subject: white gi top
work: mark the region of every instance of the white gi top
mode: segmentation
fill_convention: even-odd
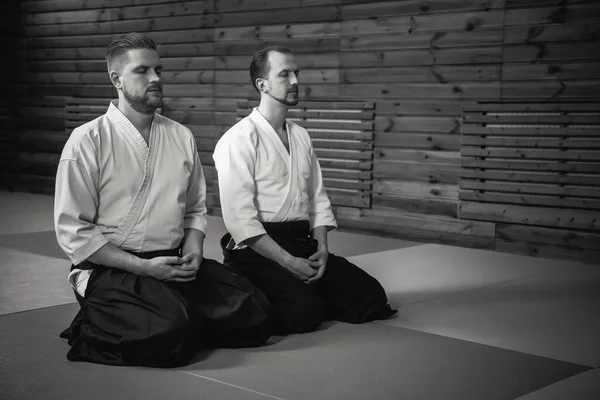
[[[276,222],[302,220],[308,220],[312,229],[319,226],[333,228],[337,226],[323,182],[321,169],[307,131],[291,121],[285,121],[290,151],[289,153],[273,128],[260,112],[255,108],[249,116],[240,121],[226,132],[218,142],[213,155],[218,176],[221,206],[224,222],[238,248],[244,246],[243,242],[247,239],[267,233],[260,222]]]
[[[109,241],[122,249],[137,252],[144,252],[176,248],[183,238],[185,228],[194,228],[206,232],[207,223],[205,202],[206,185],[193,134],[182,125],[161,115],[155,115],[152,123],[148,145],[133,125],[116,106],[118,100],[114,100],[104,115],[75,129],[64,147],[57,171],[55,198],[54,219],[58,243],[74,264],[78,265]],[[77,284],[87,284],[87,276],[78,277],[80,270],[75,269],[69,276],[69,281],[78,290]]]

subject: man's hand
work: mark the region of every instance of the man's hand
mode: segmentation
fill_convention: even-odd
[[[151,276],[158,280],[176,282],[188,282],[195,279],[198,268],[185,262],[183,258],[177,257],[168,257],[156,257],[148,260],[144,269],[144,274]]]
[[[286,263],[285,267],[297,277],[303,281],[306,281],[317,274],[317,266],[316,262],[312,262],[308,259],[296,257],[293,257]]]
[[[195,269],[197,272],[202,262],[202,258],[203,260],[202,254],[194,253],[186,253],[182,258],[183,263],[189,267]]]
[[[318,248],[317,252],[316,252],[307,259],[317,266],[316,274],[307,280],[307,283],[312,283],[318,281],[323,275],[325,271],[329,254],[327,246],[321,245]]]

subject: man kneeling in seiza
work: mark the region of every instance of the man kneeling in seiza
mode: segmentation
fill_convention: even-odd
[[[265,293],[270,302],[274,320],[274,333],[280,334],[308,332],[316,329],[322,321],[330,319],[353,323],[361,323],[378,319],[385,319],[397,312],[389,307],[383,287],[374,278],[344,258],[328,253],[327,232],[337,226],[323,183],[321,170],[307,130],[286,119],[288,108],[298,103],[298,68],[294,56],[289,49],[281,47],[269,47],[254,54],[250,69],[251,81],[261,97],[259,106],[225,133],[218,143],[213,156],[217,170],[223,218],[229,233],[221,239],[225,264],[241,272]]]
[[[55,225],[58,242],[74,264],[69,277],[81,308],[71,325],[61,336],[69,339],[68,359],[118,365],[175,366],[190,360],[196,348],[255,346],[263,344],[271,335],[268,299],[242,275],[212,260],[203,258],[203,244],[207,226],[205,202],[206,187],[194,137],[183,125],[155,113],[162,103],[161,64],[156,44],[145,35],[133,33],[121,36],[108,47],[106,54],[110,79],[118,92],[118,101],[112,101],[106,114],[75,129],[65,145],[57,171],[55,203]]]

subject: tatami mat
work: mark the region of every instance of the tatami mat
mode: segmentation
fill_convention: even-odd
[[[588,265],[446,246],[427,245],[418,247],[351,258],[356,261],[371,260],[372,265],[386,265],[372,271],[380,280],[394,301],[401,306],[398,318],[387,320],[386,324],[423,331],[591,366],[600,365],[600,318],[600,268]],[[391,259],[402,260],[402,264],[393,269]]]
[[[84,399],[88,400],[127,399],[163,400],[167,399],[176,400],[182,399],[191,400],[209,399],[213,400],[267,400],[273,398],[249,390],[201,378],[175,370],[115,367],[84,363],[70,363],[65,359],[66,344],[58,338],[5,323],[0,319],[0,348],[2,352],[0,359],[0,398],[4,400],[55,400],[64,399],[75,400]]]
[[[532,393],[519,398],[519,400],[598,400],[600,397],[600,369],[594,369],[560,381],[556,383]]]
[[[64,259],[42,256],[25,252],[8,247],[0,246],[0,314],[3,314],[68,303],[75,301],[74,294],[67,282],[70,264]]]
[[[474,289],[563,267],[566,262],[531,258],[517,255],[481,250],[433,244],[412,247],[362,255],[348,258],[353,262],[360,266],[380,281],[388,293],[392,303],[397,306],[403,306]]]
[[[65,359],[66,343],[56,337],[61,328],[69,323],[76,308],[66,305],[0,317],[0,347],[12,349],[0,364],[4,383],[1,390],[12,398],[23,390],[31,398],[74,398],[77,393],[91,393],[94,399],[102,393],[106,399],[128,390],[138,398],[155,398],[186,399],[195,392],[209,399],[232,398],[260,398],[258,393],[285,400],[390,399],[512,399],[587,370],[582,366],[401,328],[392,327],[379,323],[356,325],[329,322],[319,331],[308,334],[283,337],[262,348],[229,350],[221,349],[201,354],[195,363],[178,371],[106,367],[82,363],[70,363]],[[222,389],[210,387],[213,382],[224,382]],[[238,392],[240,387],[250,391]]]

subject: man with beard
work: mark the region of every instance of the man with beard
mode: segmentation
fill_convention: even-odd
[[[271,304],[274,322],[274,331],[280,334],[308,332],[317,328],[323,320],[331,319],[353,323],[361,323],[377,319],[386,319],[395,313],[387,303],[387,297],[379,282],[358,267],[328,251],[327,233],[337,226],[323,183],[321,170],[307,131],[286,118],[289,107],[298,104],[298,67],[294,56],[289,49],[282,47],[269,47],[254,54],[250,67],[250,75],[253,86],[260,94],[260,104],[252,113],[227,131],[217,144],[213,157],[217,168],[222,212],[228,232],[221,240],[225,263],[244,274],[265,293]]]
[[[110,80],[118,92],[118,99],[111,102],[106,114],[75,129],[65,145],[57,171],[55,201],[55,225],[58,242],[74,264],[68,277],[81,308],[71,325],[61,336],[68,338],[72,347],[67,356],[71,360],[120,365],[173,366],[187,362],[197,347],[233,347],[262,345],[270,336],[269,305],[264,295],[239,273],[212,260],[203,258],[203,244],[207,226],[205,201],[206,185],[193,134],[182,125],[155,113],[162,103],[161,64],[156,45],[148,36],[132,32],[117,39],[107,48],[106,57]]]

